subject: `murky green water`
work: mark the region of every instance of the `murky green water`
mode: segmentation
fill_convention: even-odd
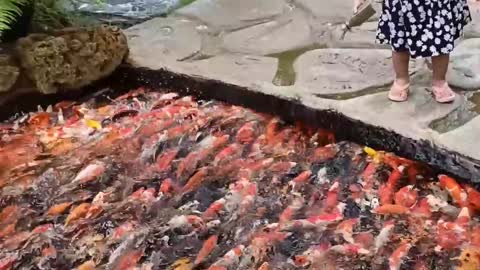
[[[384,85],[371,87],[358,91],[350,92],[346,93],[326,94],[315,94],[315,96],[322,98],[328,99],[341,100],[346,100],[363,96],[375,94],[388,91],[391,83],[389,82],[389,83]]]
[[[296,49],[274,54],[268,55],[266,56],[277,58],[278,62],[277,71],[273,80],[272,83],[277,86],[289,86],[294,85],[296,79],[296,75],[293,64],[298,57],[303,54],[309,51],[317,49],[321,49],[326,48],[326,46],[316,45],[317,44],[309,46],[302,48]]]
[[[467,97],[467,101],[462,104],[456,109],[445,117],[434,121],[428,126],[440,133],[445,133],[453,130],[464,125],[470,121],[474,118],[480,115],[480,91],[475,92],[471,92],[461,93]]]

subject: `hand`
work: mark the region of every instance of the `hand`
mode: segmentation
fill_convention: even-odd
[[[367,0],[354,0],[354,5],[353,12],[356,13],[357,13],[360,6],[364,4]]]

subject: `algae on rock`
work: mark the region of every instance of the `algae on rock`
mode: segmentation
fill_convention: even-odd
[[[19,68],[15,63],[12,57],[7,55],[0,54],[0,92],[6,92],[10,90],[17,80],[19,76],[20,72]]]
[[[32,34],[17,41],[16,52],[25,75],[34,82],[36,87],[41,93],[48,94],[55,93],[60,90],[78,89],[109,75],[120,65],[128,53],[128,46],[126,37],[118,27],[101,25],[92,27],[76,28],[68,28],[46,34]]]

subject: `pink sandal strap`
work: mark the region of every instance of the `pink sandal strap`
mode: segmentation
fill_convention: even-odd
[[[432,86],[432,91],[436,101],[440,103],[449,103],[454,101],[456,96],[455,92],[450,88],[447,82],[446,82],[441,86]]]
[[[408,84],[404,86],[400,86],[395,80],[389,92],[388,97],[391,100],[397,102],[402,102],[407,100],[409,92],[409,89],[410,85]]]

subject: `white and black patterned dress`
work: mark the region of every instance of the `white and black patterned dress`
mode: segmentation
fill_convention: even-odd
[[[462,35],[464,26],[471,21],[471,17],[467,2],[467,0],[384,0],[376,38],[377,42],[381,44],[391,44],[393,51],[409,51],[412,58],[437,56],[444,54],[448,54],[453,50],[455,40]]]

